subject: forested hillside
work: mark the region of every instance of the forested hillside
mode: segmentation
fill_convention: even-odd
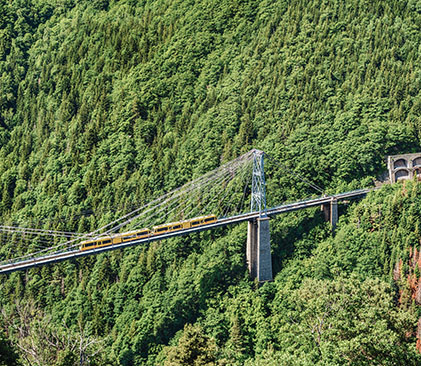
[[[283,161],[287,167],[331,193],[369,186],[386,168],[385,157],[389,154],[421,151],[421,1],[393,1],[173,0],[0,0],[0,224],[77,232],[90,231],[228,161],[256,147]],[[317,209],[298,211],[270,221],[275,281],[259,286],[248,277],[245,255],[246,226],[242,225],[49,266],[1,277],[0,291],[0,365],[266,365],[418,365],[421,361],[421,302],[420,255],[421,185],[416,181],[386,186],[359,202],[343,207],[335,236]],[[279,173],[271,178],[278,190],[270,192],[272,202],[280,203],[310,196],[315,192],[289,175]],[[27,241],[23,236],[0,233],[0,260],[16,256],[42,246],[42,242]]]

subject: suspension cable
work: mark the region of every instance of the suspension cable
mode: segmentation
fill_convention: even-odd
[[[31,228],[8,226],[0,225],[0,231],[7,232],[13,232],[26,234],[37,235],[47,235],[57,237],[73,237],[83,235],[80,233],[68,232],[51,230],[47,230]]]
[[[80,235],[76,238],[42,250],[11,259],[11,261],[15,261],[21,259],[30,257],[56,249],[63,248],[62,251],[68,250],[78,245],[78,244],[69,246],[69,244],[79,241],[85,238],[90,238],[101,235],[97,233],[107,234],[111,231],[123,226],[137,218],[137,217],[129,219],[113,228],[103,232],[103,230],[127,218],[148,207],[152,207],[145,211],[149,212],[155,208],[160,206],[197,188],[201,185],[210,183],[219,176],[234,172],[246,162],[251,159],[253,152],[251,151],[197,178],[174,190],[163,195],[143,206],[106,225],[87,234]],[[154,207],[150,206],[155,203],[159,203]]]
[[[285,170],[289,173],[305,183],[314,189],[323,194],[324,194],[324,190],[319,186],[300,175],[301,174],[296,173],[278,160],[270,155],[266,153],[264,153],[270,160]]]

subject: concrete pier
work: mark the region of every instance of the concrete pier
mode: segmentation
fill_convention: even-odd
[[[332,199],[330,203],[322,204],[321,209],[323,212],[325,220],[330,222],[332,226],[332,231],[335,231],[339,216],[338,215],[338,203],[337,199]]]
[[[330,209],[331,207],[330,203],[325,203],[321,205],[321,211],[323,212],[324,220],[326,221],[330,221],[330,217],[331,217],[330,213]]]
[[[336,199],[333,199],[330,204],[330,222],[332,226],[332,231],[335,231],[338,220],[338,203]]]
[[[247,251],[247,259],[249,272],[252,278],[257,278],[259,282],[269,281],[273,280],[272,267],[270,240],[269,217],[262,217],[248,222]]]

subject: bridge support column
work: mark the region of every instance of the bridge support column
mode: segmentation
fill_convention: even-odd
[[[338,203],[336,199],[332,199],[330,203],[322,204],[321,209],[323,212],[325,220],[330,222],[332,226],[332,231],[335,231],[338,220]]]
[[[324,220],[326,221],[330,221],[330,204],[328,203],[326,203],[321,205],[321,211],[323,212]]]
[[[248,269],[252,278],[257,278],[259,282],[269,281],[273,280],[272,269],[272,263],[270,241],[269,217],[261,217],[248,223],[247,252]]]
[[[333,199],[330,204],[330,222],[332,226],[332,230],[335,231],[338,220],[338,203],[336,199]]]

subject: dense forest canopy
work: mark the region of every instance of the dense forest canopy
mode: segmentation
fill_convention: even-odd
[[[386,168],[385,157],[389,154],[421,151],[421,1],[394,1],[182,0],[92,0],[0,0],[0,223],[85,233],[255,147],[270,153],[289,168],[331,193],[369,186]],[[242,225],[36,269],[3,277],[0,287],[0,364],[51,365],[136,365],[323,365],[416,364],[420,363],[421,327],[416,325],[421,314],[420,246],[421,186],[416,181],[385,186],[362,201],[340,208],[341,219],[335,236],[317,209],[300,211],[270,221],[275,281],[259,287],[248,277],[245,260],[246,226]],[[308,186],[280,170],[268,179],[271,202],[279,203],[313,195]],[[43,244],[0,232],[0,259],[28,252]]]

